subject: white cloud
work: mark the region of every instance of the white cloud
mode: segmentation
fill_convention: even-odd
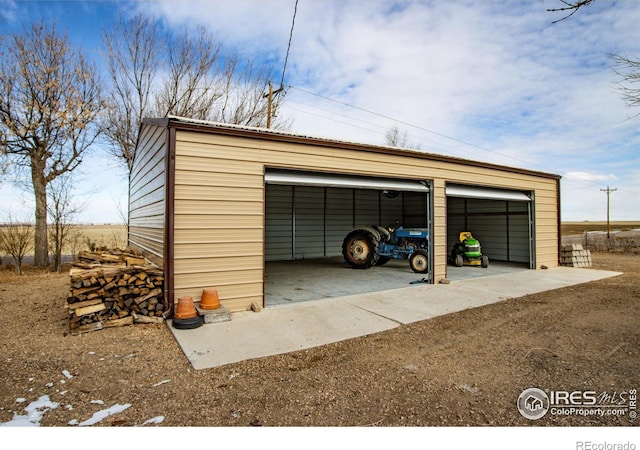
[[[615,175],[611,174],[605,175],[586,172],[576,171],[570,171],[565,174],[565,178],[568,180],[594,181],[611,181],[619,179]]]
[[[299,4],[285,83],[341,102],[335,102],[291,88],[280,114],[294,118],[293,132],[379,144],[384,142],[385,131],[395,124],[407,131],[409,140],[419,143],[422,150],[563,174],[563,209],[577,220],[591,214],[591,204],[601,200],[596,184],[614,181],[631,193],[637,184],[638,148],[637,122],[626,120],[629,114],[617,91],[608,53],[640,54],[640,33],[636,23],[640,7],[636,2],[595,2],[564,21],[552,24],[559,16],[546,11],[552,2],[456,1],[399,2],[302,0]],[[158,3],[170,24],[203,23],[219,33],[226,45],[273,64],[274,79],[279,80],[295,1],[192,2],[190,7],[177,12],[173,1],[163,0]],[[631,197],[630,211],[640,211],[640,199]]]
[[[617,91],[608,53],[620,53],[640,57],[640,28],[636,25],[640,10],[639,2],[594,2],[558,24],[550,24],[560,16],[546,11],[560,3],[555,0],[520,2],[457,0],[445,1],[323,0],[299,0],[285,83],[301,89],[290,89],[279,114],[295,119],[291,132],[377,144],[383,143],[385,132],[396,123],[422,150],[562,174],[563,214],[577,221],[592,214],[591,205],[601,202],[600,183],[616,182],[618,199],[626,201],[625,214],[639,216],[638,175],[640,138],[637,119],[627,120],[630,113]],[[267,64],[272,68],[272,81],[279,84],[296,0],[247,0],[225,1],[195,0],[156,0],[136,4],[138,11],[159,16],[170,26],[204,25],[224,43],[226,49]]]

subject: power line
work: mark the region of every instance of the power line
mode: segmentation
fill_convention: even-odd
[[[419,126],[376,112],[316,93],[305,89],[290,85],[286,87],[311,95],[357,110],[392,121],[453,141],[484,151],[488,152],[532,166],[538,167],[545,171],[554,172],[550,169],[512,156],[507,154],[502,153],[441,133]],[[583,182],[594,186],[599,184],[594,180],[571,180],[578,182]],[[335,119],[328,119],[330,120],[366,130],[366,128],[351,124],[346,123]],[[359,119],[343,115],[345,117],[371,125],[378,126],[378,125]],[[443,143],[438,143],[435,145],[453,148]],[[470,152],[460,149],[455,150],[472,155]],[[634,195],[637,193],[624,190],[620,191]],[[297,110],[307,114],[316,115],[308,112]],[[312,105],[307,105],[319,109],[323,109]],[[367,130],[374,132],[373,130]]]
[[[380,124],[372,122],[355,117],[322,108],[318,106],[294,100],[287,100],[288,109],[294,111],[328,120],[348,126],[360,129],[384,136],[386,135],[387,127]],[[473,153],[454,146],[433,140],[426,139],[422,136],[412,134],[410,137],[419,141],[421,144],[426,142],[430,149],[444,152],[457,153],[463,153],[474,157]],[[291,103],[301,105],[331,114],[334,117],[330,117],[291,107]],[[336,119],[335,116],[339,116],[349,120],[363,123],[384,130],[381,131],[363,127],[343,120]]]
[[[287,66],[292,39],[295,23],[296,13],[297,15],[298,0],[296,0],[294,8],[294,13],[292,18],[292,22],[291,26],[289,39],[283,68],[280,86],[282,90],[284,81],[286,68]]]
[[[530,162],[480,146],[476,144],[450,136],[401,120],[357,106],[328,97],[300,88],[290,85],[287,87],[321,98],[358,110],[389,120],[432,134],[441,137],[481,150],[492,153],[497,155],[515,160],[528,165],[535,165]],[[550,169],[542,168],[546,170]]]
[[[271,127],[271,118],[272,114],[273,100],[274,96],[280,93],[284,90],[284,82],[285,74],[289,56],[295,22],[295,20],[297,13],[298,0],[296,0],[294,10],[287,49],[284,63],[283,68],[280,86],[277,90],[274,91],[270,81],[269,82],[269,92],[263,95],[263,98],[268,98],[266,127],[269,128]]]

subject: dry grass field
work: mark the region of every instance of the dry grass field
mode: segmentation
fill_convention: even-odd
[[[582,222],[562,222],[561,227],[561,232],[563,236],[581,234],[586,232],[601,231],[607,231],[607,226],[606,221],[584,221]],[[640,229],[640,220],[638,221],[622,221],[610,222],[610,226],[611,230],[624,231],[628,231],[634,229]]]
[[[114,248],[122,248],[126,247],[127,239],[127,227],[122,223],[117,225],[74,225],[73,232],[79,236],[76,241],[78,247],[73,251],[74,243],[67,245],[65,254],[74,254],[81,250],[89,250],[90,246]]]
[[[609,237],[607,237],[607,225],[605,221],[600,222],[566,222],[561,224],[562,244],[582,244],[584,248],[594,252],[610,252],[634,254],[640,254],[640,221],[611,222],[609,227],[611,232]]]

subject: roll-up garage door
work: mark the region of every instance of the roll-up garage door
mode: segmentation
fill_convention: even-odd
[[[326,187],[383,190],[390,191],[406,191],[429,192],[429,187],[425,181],[401,180],[386,178],[321,173],[283,170],[277,169],[267,169],[265,175],[265,183],[277,185],[296,185]]]
[[[530,192],[453,184],[448,184],[446,189],[447,199],[447,225],[448,249],[458,241],[460,231],[469,231],[481,241],[483,253],[489,256],[490,260],[523,263],[527,263],[531,269],[535,267],[533,244],[533,197]]]
[[[510,201],[523,201],[527,202],[531,201],[530,194],[520,191],[499,189],[462,185],[448,184],[446,188],[446,194],[448,197],[471,198],[488,199]]]
[[[265,259],[269,261],[339,256],[343,239],[354,226],[378,224],[386,226],[400,222],[407,226],[430,227],[429,206],[429,182],[417,180],[403,180],[384,178],[283,170],[279,169],[267,169],[265,176],[266,205],[265,210]]]

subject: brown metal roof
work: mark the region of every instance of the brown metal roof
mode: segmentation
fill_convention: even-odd
[[[144,119],[143,123],[171,128],[237,136],[293,143],[363,151],[403,156],[487,168],[559,180],[561,176],[557,174],[478,161],[462,158],[402,148],[368,144],[310,136],[279,130],[222,123],[200,120],[176,116],[168,116],[164,118],[155,119],[151,118]]]

